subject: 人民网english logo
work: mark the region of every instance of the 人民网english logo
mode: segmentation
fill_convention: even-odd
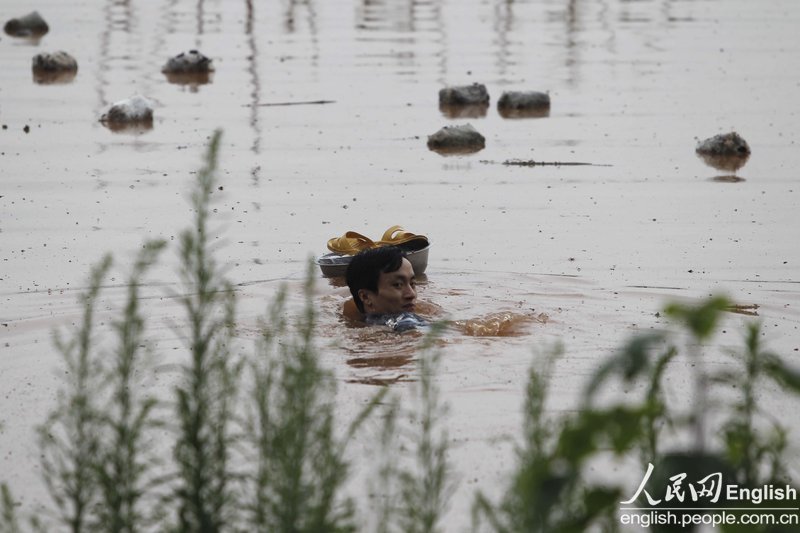
[[[715,526],[727,524],[758,525],[800,525],[797,489],[789,484],[766,484],[756,487],[743,486],[727,479],[721,471],[694,476],[689,472],[670,472],[668,476],[653,476],[654,466],[650,462],[641,482],[631,498],[620,502],[620,520],[623,525],[638,525],[646,528],[652,525],[677,525],[684,526],[705,524]]]

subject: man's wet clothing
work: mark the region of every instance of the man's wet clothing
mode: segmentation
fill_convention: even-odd
[[[414,329],[428,326],[429,322],[415,313],[406,312],[395,314],[368,314],[365,319],[366,325],[384,325],[389,327],[396,332],[402,332]]]

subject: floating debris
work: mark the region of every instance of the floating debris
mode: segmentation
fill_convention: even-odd
[[[470,153],[481,150],[485,147],[485,138],[470,124],[455,126],[446,126],[428,137],[428,148],[437,152],[454,153]]]
[[[497,161],[487,160],[481,160],[480,163],[485,164],[501,164],[505,166],[520,166],[525,167],[548,166],[594,166],[609,167],[614,166],[609,164],[601,164],[586,162],[572,162],[550,161],[544,161],[526,160],[514,159],[512,160],[508,160],[498,163]]]
[[[14,18],[7,21],[4,27],[4,31],[8,34],[15,37],[36,37],[44,35],[49,31],[49,27],[45,21],[36,10],[26,15],[18,18]]]
[[[519,91],[510,91],[502,94],[497,104],[497,108],[500,115],[504,118],[536,118],[549,116],[549,112],[551,103],[549,94],[544,92],[530,91],[525,92]]]
[[[138,131],[152,128],[153,116],[153,102],[147,98],[139,95],[135,95],[131,98],[114,103],[108,111],[100,117],[100,121],[114,131],[129,130],[131,126]]]
[[[288,106],[311,105],[323,105],[337,103],[333,100],[316,100],[314,101],[297,101],[281,102],[277,102],[254,104],[243,104],[242,107],[277,107]]]
[[[757,304],[730,304],[726,309],[728,312],[750,316],[759,316],[758,310],[760,306]]]

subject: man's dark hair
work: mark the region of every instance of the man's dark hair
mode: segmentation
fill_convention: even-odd
[[[378,281],[381,273],[388,273],[397,271],[401,266],[405,253],[398,247],[392,245],[364,250],[352,258],[346,272],[346,281],[356,305],[361,313],[365,312],[363,303],[358,294],[359,290],[363,289],[378,291]]]

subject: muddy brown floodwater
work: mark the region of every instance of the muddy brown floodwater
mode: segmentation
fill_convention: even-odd
[[[223,128],[219,192],[215,193],[219,246],[240,297],[239,334],[245,341],[256,337],[257,318],[281,284],[289,283],[291,307],[298,308],[307,259],[324,252],[326,240],[350,230],[376,236],[395,223],[432,239],[426,280],[420,287],[420,299],[457,323],[441,339],[442,367],[437,381],[450,408],[448,427],[458,482],[445,523],[446,532],[466,530],[474,489],[497,497],[514,460],[509,439],[518,435],[525,372],[547,346],[562,340],[566,353],[555,368],[552,410],[574,408],[578,389],[600,358],[633,332],[666,325],[657,313],[666,301],[724,293],[765,321],[768,346],[793,361],[800,362],[800,159],[797,103],[800,99],[800,4],[795,0],[641,0],[454,0],[114,1],[3,0],[2,22],[37,9],[50,31],[38,37],[0,36],[0,404],[0,474],[27,510],[44,500],[33,429],[55,399],[59,359],[51,344],[51,330],[78,319],[77,294],[102,252],[113,252],[121,264],[104,298],[106,308],[122,302],[121,273],[144,238],[165,237],[170,243],[191,218],[186,196],[212,130]],[[351,416],[379,384],[389,384],[405,398],[410,394],[419,339],[349,326],[340,314],[348,289],[321,277],[317,286],[324,359],[340,380],[338,400],[343,417]],[[144,385],[167,392],[175,381],[180,342],[167,324],[180,315],[168,289],[174,286],[177,258],[169,252],[146,288],[149,315],[158,354],[157,377]],[[718,171],[694,155],[697,141],[734,130],[746,138],[753,153],[743,166]],[[427,137],[445,126],[470,122],[487,139],[485,148],[473,154],[444,156],[427,149]],[[136,93],[155,101],[152,127],[110,130],[97,121],[112,104]],[[439,109],[438,92],[443,86],[485,83],[492,103],[479,111]],[[550,94],[549,112],[503,118],[495,105],[503,91],[538,91]],[[35,54],[61,50],[77,59],[78,73],[50,84],[31,73]],[[171,56],[196,49],[214,61],[213,76],[168,78],[160,69]],[[733,313],[708,353],[714,364],[724,364],[723,350],[739,343],[740,326],[754,317]],[[690,368],[679,361],[666,385],[669,402],[687,402]],[[351,490],[360,496],[370,468],[359,463]],[[595,165],[501,165],[511,160]],[[797,425],[794,421],[790,452],[797,458]],[[777,407],[779,398],[764,390],[767,407]],[[495,327],[500,335],[471,335]],[[369,455],[366,439],[354,452]]]

